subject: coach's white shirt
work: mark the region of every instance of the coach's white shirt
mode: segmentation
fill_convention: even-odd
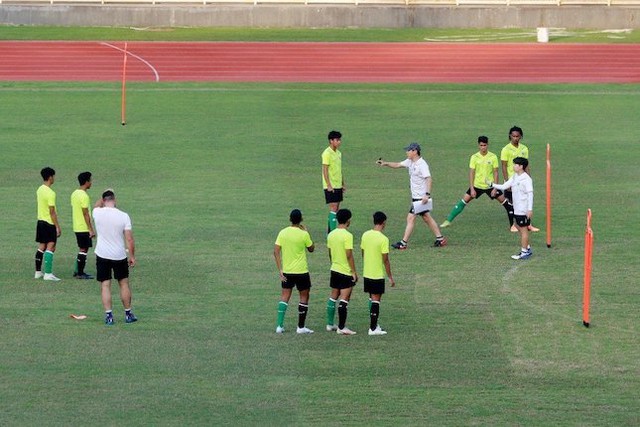
[[[399,163],[403,166],[408,169],[410,180],[410,185],[412,197],[414,199],[422,199],[425,195],[427,191],[426,178],[430,177],[430,171],[428,165],[424,159],[421,157],[414,162],[409,159],[406,159]]]
[[[507,181],[503,184],[493,184],[493,188],[503,190],[511,188],[512,192],[513,205],[514,209],[514,214],[519,215],[527,215],[528,211],[533,211],[533,185],[531,177],[524,171],[521,175],[515,174]]]
[[[112,260],[121,260],[127,258],[125,247],[124,231],[132,229],[131,221],[128,214],[114,207],[104,207],[100,208],[94,208],[93,215],[97,237],[97,244],[94,252],[99,257]]]

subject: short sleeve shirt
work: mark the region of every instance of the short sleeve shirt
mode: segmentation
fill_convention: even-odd
[[[363,259],[363,277],[370,279],[384,279],[385,275],[385,268],[382,256],[389,253],[389,239],[381,232],[377,230],[368,230],[362,235],[361,244],[361,248],[364,254]]]
[[[85,190],[77,189],[72,193],[71,198],[72,213],[73,231],[76,232],[89,232],[89,228],[87,224],[83,213],[83,209],[89,209],[90,203],[90,198],[88,194]]]
[[[97,237],[97,244],[94,252],[98,256],[105,259],[114,260],[122,260],[127,258],[125,247],[124,231],[132,229],[131,221],[128,214],[114,207],[103,207],[93,209],[93,215]]]
[[[52,206],[55,208],[56,204],[56,194],[49,186],[42,184],[37,190],[37,219],[40,220],[45,221],[50,224],[54,224],[49,208]]]
[[[410,159],[406,159],[400,163],[403,167],[407,168],[409,173],[411,193],[413,199],[420,199],[425,196],[426,192],[427,192],[426,179],[431,176],[428,164],[421,156],[417,161],[411,161]]]
[[[517,157],[522,157],[528,159],[529,154],[528,149],[523,143],[519,143],[517,148],[512,143],[508,143],[501,151],[500,161],[507,161],[507,171],[508,175],[507,179],[512,177],[515,172],[513,166],[513,159]]]
[[[485,182],[494,182],[494,170],[499,167],[498,158],[494,153],[488,152],[483,156],[479,151],[470,157],[469,168],[475,170],[474,187],[482,189],[488,189],[490,186]]]
[[[343,180],[342,175],[342,153],[338,150],[334,151],[331,147],[327,147],[322,154],[322,165],[328,165],[328,174],[333,188],[342,188],[342,184]],[[323,173],[322,177],[323,183],[323,188],[327,190],[328,186]]]
[[[347,257],[346,252],[348,250],[353,250],[353,235],[347,230],[343,228],[337,228],[331,231],[327,237],[327,245],[331,252],[331,270],[346,275],[351,275],[352,273]]]
[[[303,274],[309,272],[305,249],[313,245],[311,238],[308,232],[297,227],[290,226],[280,231],[275,242],[281,248],[282,264],[283,273],[294,274]]]

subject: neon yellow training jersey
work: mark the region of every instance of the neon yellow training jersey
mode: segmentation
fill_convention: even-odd
[[[49,186],[42,184],[37,190],[37,219],[41,220],[53,225],[54,223],[49,209],[51,206],[56,207],[56,194]]]
[[[282,267],[284,273],[293,274],[301,274],[309,272],[305,250],[309,247],[314,245],[308,232],[292,225],[281,230],[278,235],[275,244],[281,247]]]
[[[383,261],[382,254],[389,254],[389,239],[381,232],[377,230],[368,230],[362,235],[361,242],[361,248],[364,252],[363,261],[363,277],[370,279],[384,279],[386,273]]]
[[[83,212],[83,208],[89,209],[90,203],[90,198],[88,194],[85,190],[77,189],[72,193],[71,198],[72,213],[73,231],[76,232],[89,232],[89,228],[85,220]]]
[[[482,189],[488,189],[489,185],[485,182],[494,182],[494,170],[498,168],[499,164],[497,156],[493,152],[488,152],[483,156],[479,151],[470,157],[469,168],[475,170],[474,187]]]
[[[517,148],[512,143],[508,143],[501,151],[500,161],[507,161],[507,169],[508,175],[507,179],[512,177],[515,172],[513,166],[513,159],[517,157],[522,157],[528,159],[529,154],[528,149],[523,143],[519,143]]]
[[[327,147],[322,154],[322,165],[328,165],[328,174],[333,188],[342,188],[342,184],[343,180],[342,175],[342,153],[338,150],[334,151],[331,147]],[[328,188],[327,183],[325,179],[324,174],[322,174],[323,186],[324,190]]]
[[[331,252],[331,270],[346,275],[351,275],[352,273],[351,268],[347,259],[346,250],[353,250],[353,236],[350,232],[343,228],[336,228],[327,235],[327,245]]]

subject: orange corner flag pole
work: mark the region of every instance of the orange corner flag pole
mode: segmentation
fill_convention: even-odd
[[[548,248],[550,248],[552,239],[551,214],[551,169],[550,150],[550,146],[551,145],[547,144],[546,149],[546,243]]]
[[[128,57],[127,50],[127,42],[125,42],[124,49],[124,54],[122,72],[122,84],[121,107],[121,122],[122,126],[126,126],[126,77],[127,55]]]
[[[593,232],[591,226],[591,209],[588,209],[587,214],[587,224],[585,234],[585,244],[584,267],[583,303],[583,325],[588,328],[590,324],[589,312],[590,308],[590,295],[591,279],[592,261],[593,239]]]

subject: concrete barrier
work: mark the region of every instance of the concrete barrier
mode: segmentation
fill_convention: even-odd
[[[240,4],[176,5],[159,4],[153,5],[128,4],[124,5],[33,4],[29,5],[13,5],[0,3],[0,23],[16,25],[90,26],[145,27],[174,27],[179,26],[198,27],[318,27],[393,28],[525,28],[552,27],[572,29],[640,29],[640,8],[628,6],[477,6],[329,5]]]

